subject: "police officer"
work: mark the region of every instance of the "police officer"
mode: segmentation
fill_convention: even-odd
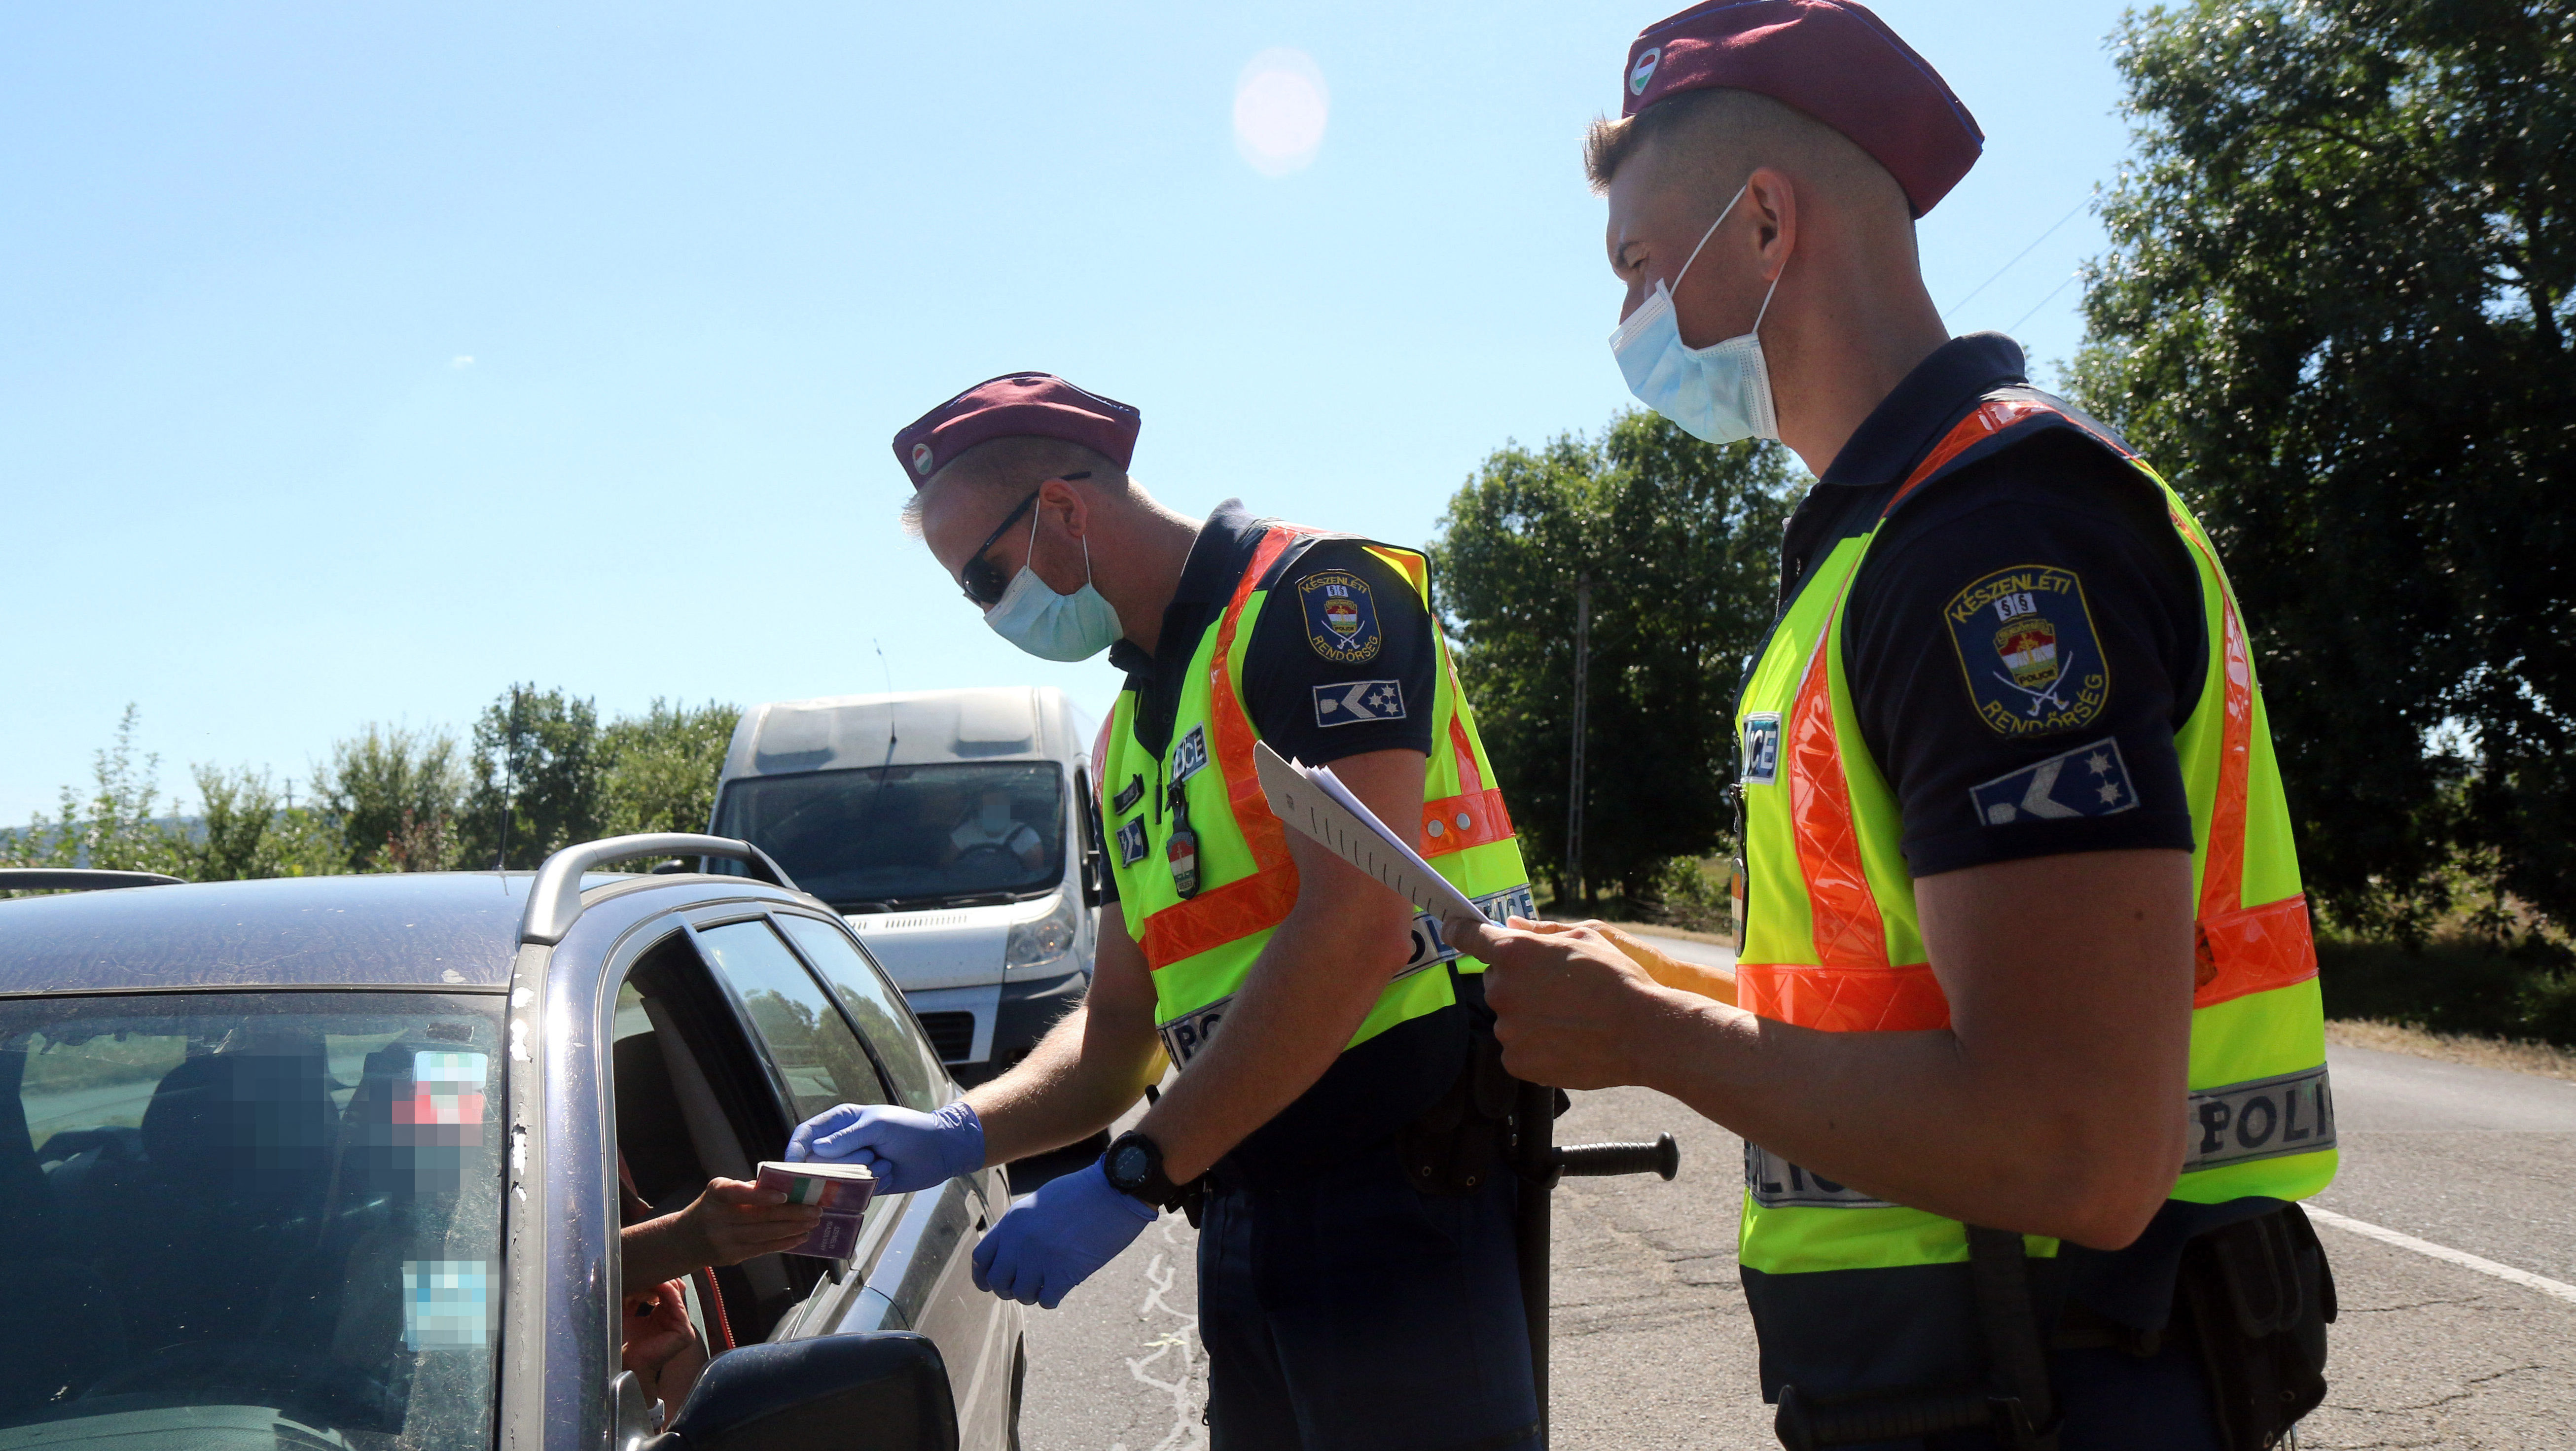
[[[1451,881],[1501,914],[1527,903],[1527,875],[1468,709],[1429,613],[1426,563],[1418,552],[1259,518],[1230,500],[1199,522],[1165,508],[1128,477],[1138,411],[1045,374],[1023,372],[968,388],[896,435],[894,450],[917,489],[905,517],[996,633],[1035,656],[1069,662],[1106,652],[1125,674],[1096,769],[1117,903],[1101,920],[1095,977],[1085,1002],[1020,1065],[936,1114],[842,1106],[798,1128],[790,1156],[870,1162],[894,1192],[1078,1141],[1116,1120],[1171,1063],[1182,1070],[1168,1092],[1096,1164],[1048,1183],[1001,1219],[973,1258],[978,1286],[1050,1309],[1163,1211],[1193,1199],[1200,1209],[1199,1280],[1214,1445],[1220,1448],[1511,1448],[1535,1443],[1537,1417],[1514,1263],[1511,1176],[1498,1170],[1499,1055],[1479,1028],[1478,962],[1455,961],[1429,920],[1271,814],[1254,777],[1253,742],[1334,771],[1385,821],[1420,821],[1423,852]]]
[[[1721,0],[1648,27],[1628,52],[1620,118],[1595,123],[1587,163],[1609,206],[1608,256],[1627,293],[1612,349],[1636,396],[1703,440],[1782,439],[1818,475],[1785,532],[1779,616],[1737,703],[1745,914],[1731,1002],[1667,988],[1609,932],[1532,923],[1475,935],[1512,1071],[1569,1088],[1641,1083],[1676,1095],[1747,1141],[1740,1268],[1761,1343],[1763,1387],[1789,1445],[2264,1446],[2318,1400],[2331,1287],[2296,1200],[2324,1187],[2337,1162],[2309,924],[2243,619],[2212,544],[2177,494],[2111,431],[2026,382],[2020,349],[1996,333],[1949,337],[1918,275],[1913,227],[1978,158],[1983,136],[1939,76],[1871,13],[1848,0]]]

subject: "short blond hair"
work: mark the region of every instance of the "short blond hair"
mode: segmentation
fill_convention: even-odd
[[[1878,202],[1883,199],[1910,218],[1911,211],[1901,187],[1879,162],[1838,131],[1795,108],[1756,92],[1723,87],[1697,89],[1668,96],[1632,116],[1596,119],[1588,129],[1583,149],[1587,179],[1595,193],[1605,192],[1615,174],[1651,143],[1661,142],[1686,156],[1690,171],[1712,196],[1730,196],[1756,168],[1769,165]]]

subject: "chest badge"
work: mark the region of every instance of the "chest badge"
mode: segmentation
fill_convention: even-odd
[[[2078,729],[2094,721],[2106,706],[2110,681],[2107,661],[2099,646],[2079,578],[2072,570],[2030,564],[1993,572],[1961,590],[1943,610],[1975,711],[1999,736],[2022,737]]]
[[[1186,901],[1194,897],[1199,887],[1195,834],[1190,824],[1186,794],[1177,782],[1170,792],[1170,808],[1174,822],[1165,847],[1167,863],[1171,871],[1177,896]]]
[[[1176,785],[1187,781],[1207,766],[1209,758],[1204,725],[1194,725],[1176,742],[1169,768],[1171,781]]]
[[[1781,730],[1781,715],[1775,711],[1749,715],[1744,722],[1740,780],[1747,784],[1772,784],[1776,782]]]
[[[1297,589],[1311,648],[1323,659],[1338,664],[1362,664],[1377,657],[1383,645],[1383,635],[1369,584],[1354,573],[1323,569],[1299,579]]]

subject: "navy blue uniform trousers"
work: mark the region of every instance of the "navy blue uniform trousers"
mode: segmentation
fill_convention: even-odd
[[[2140,1358],[2108,1348],[2060,1349],[2051,1355],[2052,1380],[2060,1411],[2059,1451],[2224,1451],[2224,1441],[2211,1410],[2205,1380],[2191,1345],[2170,1342],[2157,1356]],[[1989,1432],[1961,1432],[1934,1438],[1878,1443],[1850,1451],[1992,1451],[1999,1443]]]
[[[1537,1414],[1515,1257],[1513,1176],[1501,1165],[1481,1188],[1461,1196],[1424,1195],[1405,1179],[1391,1144],[1380,1144],[1303,1175],[1264,1174],[1257,1184],[1220,1171],[1206,1205],[1198,1242],[1200,1333],[1209,1355],[1211,1451],[1535,1451]]]

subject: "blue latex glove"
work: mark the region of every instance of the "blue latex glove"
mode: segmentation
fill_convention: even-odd
[[[846,1162],[869,1167],[876,1175],[878,1193],[910,1193],[983,1168],[986,1154],[984,1129],[971,1105],[960,1099],[931,1114],[889,1105],[838,1105],[796,1127],[785,1156],[789,1161]]]
[[[1099,1161],[1051,1181],[1004,1215],[972,1253],[973,1280],[977,1288],[1026,1304],[1055,1309],[1068,1293],[1126,1247],[1159,1212],[1111,1186]]]

